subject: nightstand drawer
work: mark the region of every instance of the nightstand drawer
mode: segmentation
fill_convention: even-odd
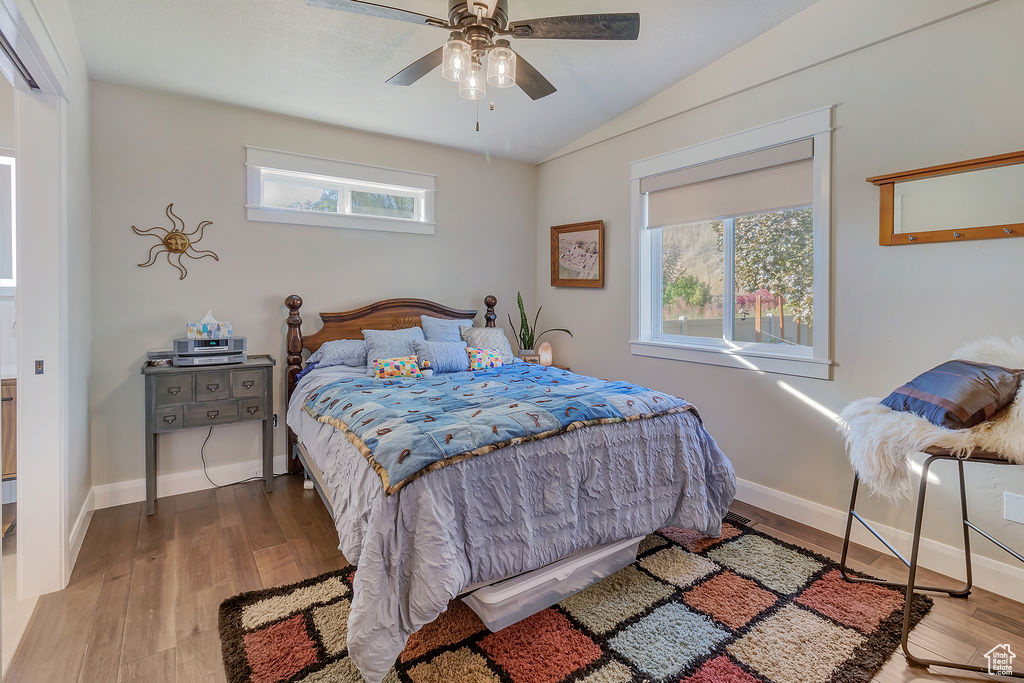
[[[249,398],[239,400],[239,420],[256,419],[264,419],[266,416],[263,399],[259,398]]]
[[[184,426],[184,409],[182,405],[161,407],[155,410],[155,429],[161,432],[179,429]]]
[[[211,401],[227,399],[230,395],[230,376],[227,371],[201,372],[196,374],[196,401]]]
[[[230,372],[231,392],[232,397],[239,398],[243,398],[255,396],[262,396],[264,392],[264,380],[265,374],[263,370],[238,370]]]
[[[187,403],[193,401],[193,375],[181,373],[162,376],[158,376],[154,378],[155,405],[159,406],[163,405]]]
[[[185,427],[197,427],[234,422],[238,420],[238,401],[220,401],[185,406]]]

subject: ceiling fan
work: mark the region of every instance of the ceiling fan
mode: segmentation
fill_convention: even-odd
[[[409,86],[441,65],[444,78],[459,83],[459,94],[466,99],[479,100],[486,96],[486,84],[501,88],[518,86],[535,101],[556,92],[556,88],[528,62],[515,52],[506,38],[529,39],[637,40],[640,28],[640,15],[636,13],[610,13],[551,17],[511,22],[508,17],[508,0],[449,0],[448,20],[361,0],[307,0],[309,5],[419,24],[448,30],[452,33],[445,45],[414,62],[388,80],[387,84]]]

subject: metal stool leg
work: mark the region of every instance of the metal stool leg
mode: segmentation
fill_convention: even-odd
[[[987,673],[985,668],[969,664],[919,658],[911,653],[909,647],[909,637],[913,612],[912,600],[916,591],[924,591],[945,593],[952,597],[967,598],[971,591],[973,580],[970,532],[975,531],[1020,562],[1024,564],[1024,554],[1018,552],[976,525],[969,519],[964,464],[968,462],[996,465],[1015,465],[1006,459],[982,452],[975,452],[968,461],[950,453],[929,450],[922,469],[912,543],[911,557],[909,562],[877,531],[857,513],[855,509],[859,485],[859,475],[854,480],[840,566],[841,575],[849,582],[869,583],[903,589],[905,596],[901,647],[906,658],[912,666],[929,667],[936,666],[945,668]],[[961,502],[961,513],[964,538],[966,581],[961,588],[943,588],[918,586],[916,582],[919,564],[919,556],[929,472],[932,465],[937,460],[956,460]],[[849,574],[846,566],[854,518],[860,522],[896,557],[908,567],[908,579],[906,583],[861,578]],[[1012,678],[1024,679],[1024,671],[1007,675]]]
[[[853,576],[849,572],[847,565],[848,556],[851,540],[853,523],[855,519],[859,522],[900,561],[909,568],[910,562],[883,536],[856,512],[856,504],[859,487],[859,475],[855,475],[852,491],[839,569],[842,577],[847,581],[853,583],[869,583],[894,588],[905,589],[907,584],[902,582]],[[919,590],[923,590],[946,593],[954,596],[966,596],[970,589],[970,584],[962,588],[920,587]],[[966,518],[966,494],[962,499],[962,505]],[[970,558],[968,557],[968,568],[970,565]],[[968,569],[968,579],[970,576],[970,569]],[[921,506],[919,501],[919,511]]]

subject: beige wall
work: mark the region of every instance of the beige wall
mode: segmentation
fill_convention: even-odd
[[[847,503],[852,475],[832,421],[778,385],[782,381],[834,412],[856,397],[882,394],[947,357],[956,346],[984,334],[1007,335],[1021,333],[1020,291],[1024,288],[1024,239],[887,248],[877,246],[877,190],[864,180],[868,176],[1024,148],[1024,93],[1019,86],[1024,47],[1017,34],[1024,23],[1024,3],[1004,0],[720,100],[690,100],[678,110],[686,112],[541,164],[538,181],[537,290],[548,322],[573,329],[576,338],[553,339],[556,357],[580,372],[627,379],[688,397],[698,405],[707,425],[735,465],[738,477],[838,509]],[[633,161],[832,104],[836,105],[833,162],[833,313],[835,379],[828,382],[633,356],[629,353],[630,311],[629,165]],[[549,226],[592,219],[606,220],[606,287],[602,290],[551,289],[547,272]],[[974,513],[980,521],[1017,548],[1024,544],[1024,527],[1002,520],[1002,491],[1024,492],[1024,473],[978,468],[969,474]],[[925,530],[928,536],[957,545],[952,471],[947,467],[937,471],[943,483]],[[867,506],[868,517],[907,529],[911,510],[875,504]],[[773,57],[748,51],[748,63],[732,60],[737,80],[745,69]],[[997,557],[998,551],[979,540],[978,551]]]
[[[485,158],[473,154],[177,96],[92,83],[93,215],[92,475],[96,485],[140,478],[144,474],[143,382],[138,370],[148,349],[168,348],[173,337],[180,336],[185,322],[202,316],[210,307],[219,318],[233,321],[236,334],[247,336],[250,353],[271,353],[278,359],[275,409],[282,418],[275,439],[275,454],[285,454],[283,382],[285,296],[296,292],[305,299],[305,330],[316,330],[318,310],[344,310],[388,297],[423,297],[461,308],[481,308],[484,295],[494,292],[504,313],[520,288],[530,300],[536,299],[533,227],[536,216],[534,166]],[[430,236],[247,222],[244,216],[244,148],[244,144],[437,174],[436,235]],[[179,282],[177,272],[162,261],[147,269],[135,266],[144,261],[152,240],[133,235],[129,226],[165,225],[164,208],[170,201],[191,228],[200,220],[213,220],[200,246],[220,254],[220,261],[188,262],[189,277]],[[206,451],[211,466],[258,458],[259,438],[253,424],[218,427]],[[200,468],[199,450],[205,431],[161,437],[161,473]]]

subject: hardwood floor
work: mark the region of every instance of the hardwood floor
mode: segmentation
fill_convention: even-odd
[[[303,490],[299,476],[276,477],[273,492],[264,494],[260,481],[160,499],[155,516],[145,517],[140,503],[99,510],[94,516],[68,589],[41,597],[4,680],[14,682],[203,682],[224,681],[217,627],[217,609],[221,600],[235,593],[292,582],[345,566],[346,562],[337,551],[333,522],[315,492]],[[982,654],[997,643],[1008,643],[1018,652],[1024,652],[1024,606],[977,589],[967,601],[937,597],[935,607],[913,634],[919,648],[980,662]],[[754,528],[837,559],[840,539],[738,502],[733,511],[752,520]],[[909,669],[901,655],[894,655],[876,679],[885,683],[917,681],[954,681],[962,678]],[[899,578],[899,563],[865,547],[855,546],[853,568],[888,578]]]

